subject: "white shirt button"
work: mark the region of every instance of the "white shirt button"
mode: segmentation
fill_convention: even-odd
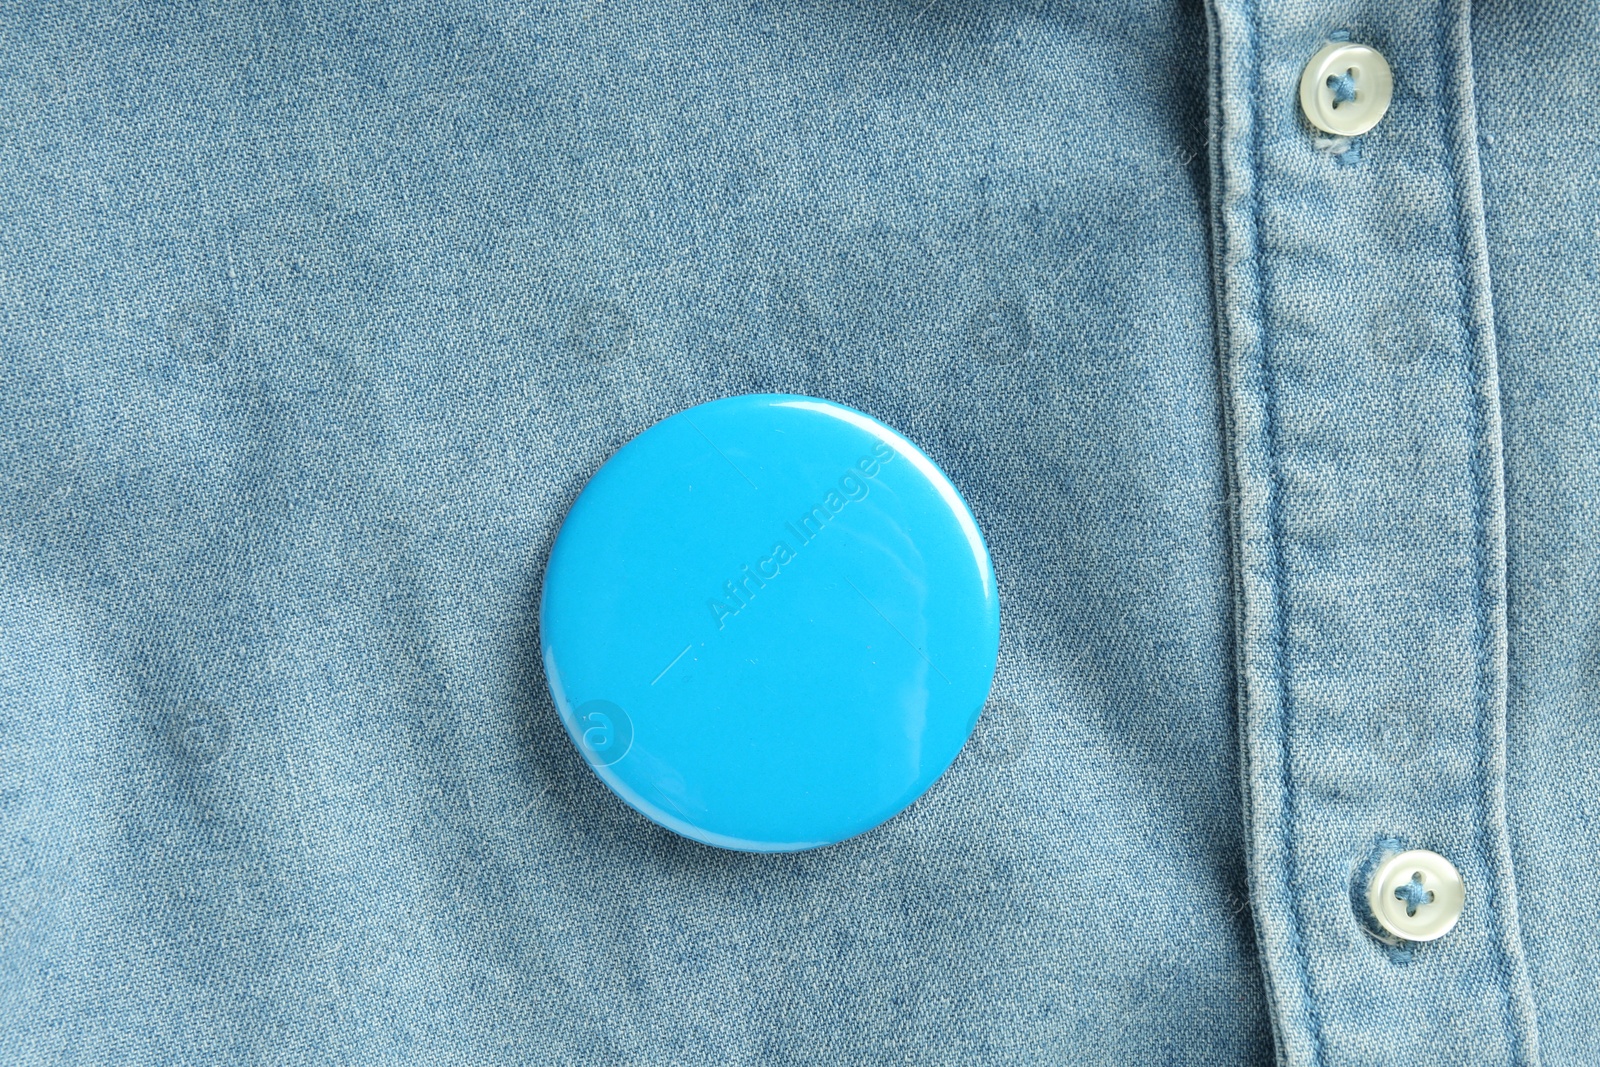
[[[1308,120],[1321,131],[1341,136],[1355,136],[1366,132],[1378,123],[1387,111],[1393,95],[1392,71],[1384,57],[1371,47],[1346,42],[1334,42],[1319,50],[1305,66],[1300,85],[1300,101]]]
[[[1460,917],[1465,901],[1464,885],[1457,869],[1443,856],[1424,850],[1412,850],[1390,857],[1374,871],[1368,888],[1368,903],[1375,919],[1385,931],[1404,941],[1419,942],[1435,940],[1453,929]]]

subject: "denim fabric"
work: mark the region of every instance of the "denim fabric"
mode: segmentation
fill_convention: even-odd
[[[1592,804],[1595,709],[1595,616],[1561,570],[1594,571],[1596,421],[1594,226],[1551,213],[1555,196],[1519,204],[1486,197],[1479,152],[1492,150],[1494,133],[1479,132],[1477,90],[1494,100],[1487,114],[1541,144],[1542,180],[1575,181],[1555,146],[1572,143],[1553,104],[1538,118],[1525,113],[1536,82],[1576,85],[1588,78],[1563,17],[1487,9],[1476,27],[1465,3],[1363,6],[1217,4],[1212,21],[1220,78],[1213,112],[1219,330],[1235,499],[1239,702],[1249,864],[1262,963],[1281,1061],[1289,1064],[1600,1063],[1597,991],[1594,924],[1573,920],[1571,894],[1594,882],[1597,835]],[[1429,848],[1453,859],[1470,890],[1460,927],[1438,943],[1392,947],[1371,935],[1357,902],[1374,855],[1386,848]],[[1356,142],[1311,135],[1295,110],[1302,57],[1339,36],[1375,45],[1398,73],[1389,118]],[[1520,633],[1519,660],[1511,660],[1508,620],[1513,596],[1573,604]],[[1560,399],[1535,411],[1502,402],[1502,378],[1551,382]],[[1501,345],[1503,324],[1527,319],[1568,330],[1567,343]],[[1523,250],[1529,234],[1550,227],[1556,262],[1532,263]],[[1591,292],[1549,291],[1554,276],[1587,263]],[[1509,769],[1511,738],[1539,778],[1537,800]],[[1528,644],[1569,647],[1560,665],[1526,662]],[[1551,525],[1590,543],[1538,540]],[[1534,485],[1513,493],[1512,457]],[[1491,56],[1495,76],[1475,68],[1474,45]],[[1523,920],[1525,898],[1540,918]]]
[[[1224,367],[1230,401],[1238,541],[1241,739],[1247,776],[1250,867],[1264,972],[1271,992],[1280,1054],[1287,1064],[1526,1062],[1538,1054],[1505,824],[1505,533],[1497,372],[1477,171],[1475,117],[1465,4],[1394,6],[1369,24],[1359,11],[1295,4],[1219,13],[1222,140],[1217,159]],[[1447,939],[1398,952],[1368,935],[1350,901],[1362,879],[1362,858],[1389,842],[1448,855],[1474,893],[1458,927]],[[1314,148],[1296,108],[1302,58],[1335,33],[1373,44],[1398,71],[1390,120],[1363,137],[1357,165]]]
[[[1519,891],[1522,937],[1538,1015],[1540,1045],[1545,1064],[1600,1064],[1600,927],[1579,904],[1600,885],[1600,208],[1600,146],[1579,128],[1593,101],[1593,43],[1600,40],[1600,6],[1591,3],[1567,9],[1498,1],[1475,10],[1472,29],[1489,268],[1500,364],[1507,522],[1508,709],[1506,806]]]
[[[1187,3],[741,2],[63,5],[0,0],[0,1061],[21,1063],[1138,1064],[1600,1063],[1600,935],[1581,900],[1599,872],[1600,437],[1595,146],[1584,135],[1594,8]],[[551,709],[537,657],[537,582],[564,509],[610,451],[661,417],[714,396],[766,390],[812,393],[865,409],[913,438],[951,474],[983,526],[1003,593],[1001,665],[976,735],[931,793],[885,826],[829,849],[791,855],[731,854],[684,841],[636,816],[589,773]],[[1396,952],[1363,934],[1350,886],[1380,840],[1444,851],[1469,878],[1462,926],[1441,942]],[[1392,113],[1351,152],[1305,127],[1292,91],[1306,57],[1339,30],[1384,50],[1397,72]]]

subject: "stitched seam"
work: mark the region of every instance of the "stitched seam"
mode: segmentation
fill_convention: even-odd
[[[1506,994],[1512,1001],[1509,1025],[1517,1032],[1521,1043],[1520,1059],[1526,1064],[1541,1063],[1539,1011],[1532,999],[1527,1003],[1530,1013],[1526,1025],[1518,1027],[1516,1002],[1522,999],[1521,989],[1527,981],[1525,960],[1519,932],[1514,929],[1511,934],[1517,938],[1515,951],[1505,953],[1512,980],[1512,987]],[[1511,530],[1513,519],[1510,509],[1512,469],[1502,461],[1502,485],[1505,502],[1503,518],[1504,527],[1505,611],[1507,622],[1507,683],[1508,693],[1507,716],[1509,721],[1509,703],[1511,646],[1515,633],[1510,624],[1515,587],[1510,580],[1515,543]],[[1478,184],[1479,204],[1484,214],[1485,238],[1484,250],[1485,290],[1489,298],[1490,312],[1487,330],[1499,346],[1498,304],[1493,295],[1494,278],[1490,270],[1492,251],[1488,243],[1489,211],[1494,202],[1493,171],[1480,165],[1475,175]],[[1507,858],[1513,892],[1517,884],[1514,858]],[[1506,817],[1506,843],[1510,845],[1509,816],[1502,802],[1502,815]],[[1509,725],[1506,729],[1506,759],[1509,764]],[[1501,421],[1502,442],[1505,434],[1505,416],[1502,410]],[[1474,143],[1477,127],[1474,121],[1474,138],[1468,138],[1466,143]]]
[[[1224,469],[1226,473],[1226,516],[1230,533],[1230,569],[1232,624],[1228,627],[1229,659],[1234,669],[1235,729],[1238,746],[1241,812],[1246,830],[1243,842],[1246,890],[1251,902],[1251,928],[1260,979],[1269,1005],[1277,1001],[1272,968],[1265,965],[1264,909],[1259,906],[1254,833],[1256,805],[1252,787],[1255,771],[1248,724],[1251,697],[1247,656],[1249,643],[1238,631],[1246,610],[1242,524],[1241,473],[1237,450],[1242,447],[1235,403],[1234,335],[1229,311],[1235,283],[1229,268],[1229,252],[1237,246],[1235,229],[1228,224],[1223,78],[1224,53],[1222,16],[1216,0],[1207,0],[1210,99],[1208,153],[1211,176],[1209,199],[1212,235],[1213,311],[1216,328]],[[1275,1062],[1283,1063],[1288,1041],[1281,1012],[1268,1011]]]
[[[1248,724],[1251,697],[1247,656],[1249,642],[1237,631],[1245,615],[1245,568],[1242,529],[1242,477],[1237,450],[1242,447],[1235,403],[1234,335],[1229,310],[1235,282],[1229,270],[1229,253],[1236,245],[1234,228],[1228,225],[1226,159],[1224,147],[1223,69],[1224,55],[1222,15],[1215,0],[1207,0],[1209,67],[1208,161],[1211,173],[1209,196],[1213,282],[1213,310],[1218,350],[1219,397],[1221,410],[1227,520],[1230,536],[1229,562],[1231,625],[1227,627],[1229,659],[1234,671],[1235,731],[1238,747],[1241,813],[1244,823],[1243,856],[1246,891],[1250,900],[1251,930],[1260,979],[1269,1005],[1277,1001],[1272,969],[1265,965],[1265,933],[1258,899],[1254,833],[1256,805],[1253,790],[1256,758],[1252,755]],[[1288,1044],[1282,1012],[1268,1011],[1275,1061],[1281,1063]]]
[[[1465,210],[1456,176],[1457,161],[1447,99],[1451,96],[1450,75],[1459,60],[1445,30],[1445,20],[1449,13],[1446,0],[1441,0],[1436,32],[1440,64],[1436,104],[1441,131],[1442,160],[1451,200],[1456,262],[1452,271],[1458,304],[1458,327],[1467,347],[1464,369],[1466,388],[1468,467],[1471,481],[1473,638],[1474,660],[1473,691],[1478,772],[1477,808],[1474,836],[1480,854],[1493,872],[1487,822],[1491,812],[1487,799],[1491,789],[1487,732],[1490,702],[1486,680],[1491,668],[1487,638],[1490,631],[1489,608],[1484,594],[1488,535],[1482,503],[1487,492],[1480,453],[1480,442],[1485,426],[1480,333],[1472,315],[1465,275],[1468,261]],[[1501,1016],[1514,1064],[1524,1062],[1512,1014],[1510,987],[1512,978],[1501,935],[1501,921],[1495,904],[1495,879],[1492,873],[1485,888],[1485,909],[1496,966],[1500,974]]]
[[[1311,987],[1308,954],[1299,931],[1303,918],[1296,889],[1296,860],[1294,846],[1295,796],[1290,757],[1291,696],[1288,675],[1286,610],[1283,601],[1283,518],[1278,476],[1277,422],[1278,402],[1270,359],[1271,344],[1267,323],[1267,262],[1263,234],[1263,149],[1265,106],[1260,94],[1261,34],[1259,4],[1250,4],[1251,79],[1247,99],[1252,112],[1251,164],[1253,173],[1252,204],[1257,282],[1257,314],[1260,344],[1268,522],[1271,540],[1268,567],[1272,588],[1272,637],[1278,677],[1281,778],[1283,791],[1284,882],[1289,906],[1288,938],[1292,957],[1298,968],[1300,994],[1314,1064],[1324,1063],[1320,1023]]]

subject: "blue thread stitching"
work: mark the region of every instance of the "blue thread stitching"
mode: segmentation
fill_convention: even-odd
[[[1355,82],[1349,71],[1328,77],[1327,82],[1328,87],[1333,90],[1332,107],[1336,109],[1340,103],[1354,102],[1356,95]]]
[[[1349,895],[1351,908],[1363,932],[1391,963],[1401,966],[1411,963],[1414,957],[1413,943],[1402,940],[1390,941],[1387,935],[1379,935],[1380,926],[1370,907],[1367,890],[1377,866],[1385,859],[1405,850],[1402,842],[1395,837],[1379,836],[1366,858],[1352,868]]]
[[[1214,274],[1212,305],[1218,333],[1219,372],[1222,384],[1219,396],[1224,452],[1237,445],[1237,423],[1230,394],[1236,381],[1228,354],[1234,345],[1231,321],[1225,311],[1233,283],[1226,268],[1228,248],[1235,244],[1224,222],[1226,212],[1221,188],[1225,183],[1225,157],[1219,148],[1208,153],[1212,181],[1207,193],[1211,225],[1207,232]],[[1238,538],[1240,502],[1239,473],[1235,463],[1224,464],[1228,479],[1225,484],[1227,521]],[[1210,97],[1209,119],[1213,130],[1222,129],[1222,63],[1210,63],[1208,86]],[[1242,704],[1240,693],[1246,674],[1238,659],[1243,645],[1232,626],[1226,626],[1227,661],[1234,665],[1235,700]],[[1207,3],[1208,43],[1213,55],[1220,55],[1222,31],[1216,5]],[[1241,595],[1240,559],[1237,547],[1232,557],[1230,570],[1232,610],[1237,612]],[[1248,772],[1251,762],[1241,716],[1237,716],[1234,726],[1239,738],[1241,771]],[[1259,943],[1261,923],[1260,909],[1252,908],[1252,923]],[[1251,809],[1248,785],[1240,791],[1244,811]],[[1281,1022],[1273,1017],[1274,1042],[1280,1043]],[[1247,892],[1253,896],[1255,885],[1247,862]]]
[[[1268,565],[1273,585],[1272,628],[1278,671],[1281,743],[1281,776],[1284,793],[1284,874],[1290,914],[1288,933],[1291,951],[1298,964],[1300,991],[1314,1064],[1325,1063],[1319,1019],[1311,987],[1308,954],[1300,934],[1300,925],[1304,920],[1295,887],[1296,877],[1294,839],[1295,797],[1290,758],[1291,699],[1288,672],[1286,615],[1279,595],[1283,582],[1283,518],[1277,480],[1277,450],[1276,445],[1277,399],[1269,358],[1270,345],[1267,327],[1266,258],[1262,233],[1263,145],[1265,118],[1260,91],[1260,15],[1258,5],[1250,4],[1251,81],[1247,98],[1255,111],[1252,148],[1254,237],[1256,248],[1258,301],[1265,442],[1267,455],[1267,506],[1271,536],[1271,554]]]
[[[1415,916],[1418,908],[1434,902],[1436,898],[1434,891],[1428,890],[1423,885],[1420,873],[1414,873],[1411,879],[1394,890],[1394,896],[1407,904],[1407,916]]]
[[[1458,59],[1445,32],[1446,4],[1441,0],[1436,33],[1440,61],[1437,109],[1441,132],[1442,157],[1451,198],[1457,263],[1453,272],[1459,309],[1459,325],[1468,349],[1464,368],[1467,391],[1466,404],[1468,419],[1468,461],[1472,492],[1473,613],[1475,732],[1479,771],[1478,809],[1474,838],[1487,865],[1492,861],[1487,835],[1488,794],[1492,786],[1488,776],[1487,718],[1490,706],[1485,681],[1490,668],[1486,638],[1489,632],[1488,607],[1483,593],[1486,570],[1487,533],[1483,511],[1484,486],[1479,444],[1485,421],[1479,387],[1483,384],[1479,357],[1481,350],[1479,332],[1472,318],[1465,276],[1467,258],[1465,210],[1456,179],[1456,161],[1446,100],[1450,95],[1449,74]],[[1502,929],[1495,902],[1494,877],[1485,888],[1485,907],[1496,963],[1501,973],[1502,1020],[1515,1063],[1526,1063],[1512,1015],[1509,965],[1500,936]]]

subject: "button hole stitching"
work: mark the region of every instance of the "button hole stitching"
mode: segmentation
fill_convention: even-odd
[[[1332,91],[1332,100],[1331,107],[1336,110],[1340,104],[1354,102],[1357,97],[1357,92],[1355,78],[1355,68],[1351,67],[1341,74],[1329,75],[1325,83]]]

